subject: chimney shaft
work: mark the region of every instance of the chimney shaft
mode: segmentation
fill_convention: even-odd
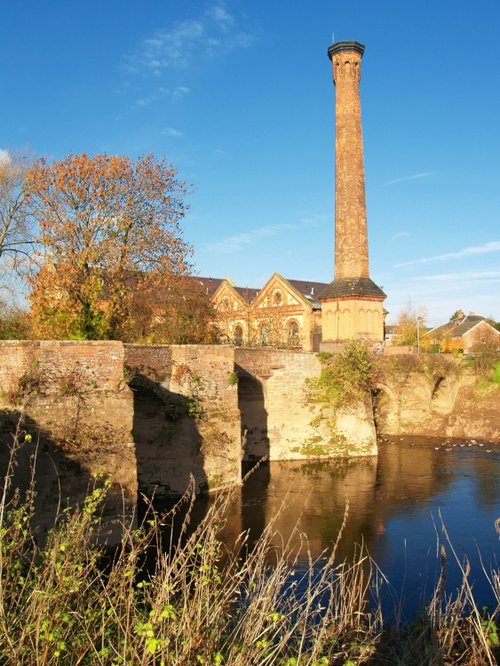
[[[333,79],[336,89],[335,112],[335,279],[369,277],[368,245],[361,112],[359,85],[361,73],[361,60],[364,50],[364,45],[354,41],[334,43],[328,50],[333,70]]]

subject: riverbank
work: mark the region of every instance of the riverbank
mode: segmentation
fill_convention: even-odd
[[[129,664],[182,666],[196,664],[237,666],[264,665],[353,666],[390,664],[394,666],[469,665],[493,665],[498,651],[498,609],[483,610],[476,604],[469,568],[444,535],[439,550],[439,578],[421,611],[406,624],[400,614],[401,600],[362,546],[346,562],[338,558],[338,546],[344,531],[349,530],[349,518],[345,515],[331,549],[309,557],[309,564],[298,566],[311,551],[306,536],[295,528],[292,539],[279,538],[276,518],[269,518],[260,536],[251,543],[244,533],[228,548],[218,538],[226,523],[232,492],[219,493],[198,526],[187,534],[193,495],[189,494],[168,514],[160,516],[147,512],[140,528],[124,525],[122,543],[107,558],[95,542],[101,525],[100,510],[110,483],[97,480],[79,509],[62,511],[44,548],[37,546],[31,523],[32,495],[14,497],[12,503],[0,505],[1,556],[0,661],[6,664]],[[448,558],[462,569],[462,585],[448,596],[444,584]],[[395,611],[389,623],[382,610],[381,596],[387,589],[393,597]],[[183,514],[179,546],[170,541],[168,525]],[[498,599],[500,580],[498,570],[491,573],[492,594]]]

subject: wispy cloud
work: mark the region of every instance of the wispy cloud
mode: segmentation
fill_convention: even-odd
[[[173,89],[172,94],[172,98],[175,100],[179,100],[190,92],[189,88],[185,86],[177,86]]]
[[[233,16],[228,12],[223,4],[217,4],[207,10],[207,15],[212,18],[218,27],[224,32],[228,32],[235,24],[235,20]]]
[[[315,228],[324,226],[327,224],[333,224],[331,215],[327,214],[312,214],[312,215],[305,217],[300,220],[301,226],[308,228]]]
[[[411,237],[412,233],[405,231],[398,231],[398,232],[393,233],[389,240],[396,240],[404,238]]]
[[[229,254],[238,252],[251,245],[263,238],[275,236],[284,231],[296,229],[301,225],[293,224],[283,224],[281,225],[270,225],[238,234],[230,236],[221,240],[206,244],[204,249],[208,252],[218,254]]]
[[[189,88],[184,86],[177,86],[172,90],[163,86],[159,86],[147,95],[137,99],[135,103],[137,107],[142,108],[147,107],[162,99],[169,98],[175,101],[177,101],[189,93]]]
[[[245,30],[240,29],[236,17],[229,12],[224,2],[216,2],[202,13],[199,18],[178,22],[170,28],[158,29],[154,34],[143,41],[139,49],[133,54],[124,57],[125,68],[130,72],[152,74],[159,77],[165,69],[184,69],[193,62],[198,53],[202,53],[204,58],[212,56],[218,53],[226,53],[234,49],[247,47],[255,42],[255,37]]]
[[[410,278],[406,281],[430,283],[428,282],[443,283],[450,282],[456,284],[463,285],[463,283],[473,281],[471,280],[478,281],[495,282],[500,281],[500,271],[468,271],[470,272],[450,273],[446,273],[422,276]]]
[[[428,172],[421,172],[408,176],[402,177],[388,181],[383,184],[384,186],[388,186],[396,184],[403,182],[422,178],[429,177],[435,174],[435,172],[432,171]]]
[[[163,136],[180,137],[182,136],[182,132],[174,128],[170,127],[162,130],[161,130],[160,134]]]
[[[425,264],[433,262],[446,261],[452,259],[459,259],[470,256],[500,251],[500,241],[491,241],[479,246],[472,246],[456,252],[422,258],[415,260],[396,264],[395,267],[400,267],[414,265]]]

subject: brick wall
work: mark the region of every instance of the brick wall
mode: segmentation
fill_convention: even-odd
[[[0,469],[5,471],[16,426],[21,425],[13,485],[25,490],[31,477],[30,467],[35,459],[36,468],[38,521],[42,532],[51,526],[58,503],[73,506],[84,498],[96,475],[108,475],[112,483],[106,509],[106,527],[111,531],[117,516],[130,515],[135,506],[137,495],[136,449],[132,440],[132,394],[123,380],[124,350],[120,342],[33,341],[27,342],[0,341]],[[23,442],[26,433],[31,435],[31,441]]]
[[[132,386],[136,393],[136,417],[134,421],[134,432],[138,455],[139,485],[144,492],[158,496],[176,495],[185,491],[192,475],[198,490],[211,490],[241,482],[241,429],[237,387],[233,380],[234,366],[234,350],[230,347],[186,345],[125,345],[125,363],[133,378]],[[156,392],[156,409],[151,410],[144,392]]]

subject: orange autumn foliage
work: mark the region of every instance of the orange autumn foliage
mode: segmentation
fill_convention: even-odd
[[[26,184],[40,229],[39,242],[43,249],[42,267],[32,281],[30,298],[35,333],[41,337],[114,338],[133,339],[133,303],[139,293],[151,293],[189,271],[191,248],[183,239],[180,223],[186,212],[187,186],[178,179],[176,169],[166,161],[147,155],[134,161],[127,157],[102,154],[92,157],[83,154],[67,156],[64,160],[49,163],[44,159],[38,160],[28,174]]]

